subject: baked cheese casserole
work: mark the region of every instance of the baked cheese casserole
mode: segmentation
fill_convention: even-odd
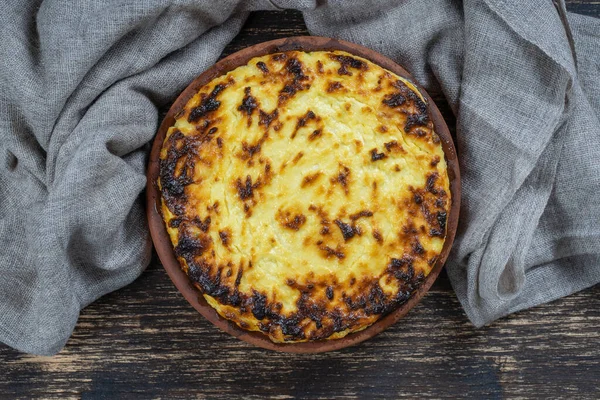
[[[273,342],[294,342],[338,338],[363,329],[406,302],[431,271],[443,247],[451,199],[446,164],[440,140],[434,130],[426,100],[412,83],[365,59],[341,51],[287,52],[258,57],[202,86],[176,116],[174,125],[168,130],[160,155],[160,176],[158,182],[162,195],[162,214],[180,266],[207,301],[220,315],[247,330],[264,332]]]

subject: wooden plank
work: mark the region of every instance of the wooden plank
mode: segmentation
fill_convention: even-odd
[[[595,17],[600,18],[600,1],[580,0],[566,0],[567,11]]]
[[[278,398],[301,397],[307,398],[424,397],[564,397],[595,398],[600,392],[600,285],[557,301],[515,314],[482,329],[474,329],[465,316],[443,273],[428,295],[399,323],[373,339],[352,348],[320,355],[295,355],[275,353],[252,347],[219,331],[194,311],[177,291],[155,258],[146,272],[132,285],[106,296],[85,309],[66,348],[56,357],[40,357],[21,354],[0,344],[0,398],[148,398],[230,398],[241,394],[248,398],[274,397]],[[288,36],[308,34],[300,13],[293,11],[252,13],[240,35],[224,50],[224,56],[256,42]],[[600,16],[600,3],[588,1],[567,1],[570,11]],[[435,99],[452,126],[453,116],[441,97]]]
[[[546,396],[571,395],[591,396],[599,391],[598,362],[600,355],[600,286],[536,308],[519,313],[479,330],[473,329],[461,310],[454,293],[448,287],[438,286],[403,320],[376,338],[352,348],[322,355],[301,355],[279,354],[252,347],[219,331],[195,312],[175,289],[158,263],[153,261],[152,267],[131,286],[107,296],[85,309],[72,338],[60,354],[52,358],[21,355],[7,348],[1,348],[0,394],[29,395],[60,398],[70,393],[78,397],[111,398],[119,392],[173,398],[198,393],[208,397],[225,398],[242,393],[258,398],[271,395],[323,397],[337,396],[350,398],[377,395],[389,397],[449,397],[459,395],[499,397],[506,395]]]

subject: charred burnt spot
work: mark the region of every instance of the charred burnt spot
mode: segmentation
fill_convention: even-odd
[[[343,88],[343,86],[341,82],[336,81],[332,81],[328,83],[326,90],[327,93],[333,93]]]
[[[331,59],[340,63],[340,67],[337,71],[339,75],[347,75],[352,76],[352,72],[349,71],[349,68],[364,71],[368,70],[368,66],[366,62],[350,56],[335,54],[330,54],[329,56]]]
[[[383,104],[389,107],[393,108],[398,107],[406,103],[406,97],[401,93],[393,93],[395,94],[390,94],[386,95],[382,101]]]
[[[201,231],[206,233],[209,230],[211,222],[211,218],[212,217],[208,216],[203,220],[197,216],[192,220],[193,224],[198,227]]]
[[[407,117],[404,128],[405,132],[409,133],[413,127],[418,126],[427,126],[429,122],[429,116],[426,114],[409,114]],[[424,134],[419,136],[422,137],[426,135]]]
[[[251,88],[247,86],[244,90],[245,94],[240,105],[237,109],[239,111],[246,114],[248,117],[248,126],[250,126],[252,120],[250,118],[252,114],[258,107],[258,103],[256,99],[251,94]]]
[[[309,120],[313,120],[317,118],[315,114],[312,110],[308,110],[305,114],[304,116],[299,119],[297,124],[297,128],[304,127],[307,123]]]
[[[218,131],[218,127],[212,125],[221,121],[221,117],[217,117],[212,120],[205,119],[195,125],[196,130],[197,134],[192,136],[190,136],[201,142],[209,142],[214,138],[214,134]]]
[[[336,184],[340,184],[346,195],[347,194],[349,193],[349,180],[350,174],[351,172],[349,168],[342,164],[340,164],[341,169],[336,176],[332,177],[330,180],[331,183],[335,185]]]
[[[304,71],[302,63],[296,58],[289,58],[286,64],[286,70],[296,78],[300,78],[304,76]]]
[[[239,289],[240,283],[242,282],[242,278],[244,274],[244,269],[240,266],[237,273],[235,279],[233,292],[225,301],[233,306],[236,306],[240,304],[242,297],[240,294]]]
[[[412,258],[405,254],[401,259],[392,259],[387,269],[388,273],[396,279],[399,285],[399,289],[395,296],[391,299],[386,306],[386,312],[389,312],[403,304],[409,299],[417,288],[421,285],[425,278],[424,272],[415,273]]]
[[[431,228],[429,232],[429,235],[432,237],[438,237],[442,238],[445,236],[444,232],[440,230],[435,228]]]
[[[430,163],[431,168],[432,167],[436,167],[441,160],[439,156],[435,155]]]
[[[418,205],[422,204],[423,202],[423,196],[419,193],[414,193],[413,197],[413,201]]]
[[[445,236],[447,217],[447,213],[444,211],[440,211],[436,213],[436,217],[435,219],[437,223],[437,227],[433,226],[430,230],[430,236],[439,237],[443,237]]]
[[[382,100],[382,104],[388,107],[396,109],[405,114],[406,114],[406,120],[404,128],[405,132],[410,133],[414,127],[428,127],[430,122],[427,105],[422,99],[401,80],[397,80],[391,85],[399,91],[390,94],[386,94]],[[427,133],[421,130],[421,134],[415,129],[416,136],[424,137]]]
[[[183,222],[183,218],[174,218],[169,221],[169,227],[174,228],[178,228],[181,224]]]
[[[422,138],[426,136],[428,134],[422,129],[415,129],[414,132],[416,136]]]
[[[425,254],[425,250],[418,239],[419,238],[415,238],[412,243],[411,245],[412,253],[416,255],[423,256],[421,255]]]
[[[256,63],[256,67],[260,70],[261,70],[264,75],[268,74],[269,72],[269,70],[267,66],[263,61],[260,61]]]
[[[217,145],[221,150],[223,146],[223,139],[221,137],[217,137],[216,141]]]
[[[401,80],[394,80],[396,81],[392,82],[392,87],[393,87],[399,90],[399,93],[404,95],[407,100],[411,100],[413,101],[420,98],[419,97],[413,90],[412,90]]]
[[[308,136],[308,140],[310,141],[314,141],[314,140],[322,135],[322,129],[316,129]]]
[[[381,160],[387,157],[384,153],[378,153],[378,149],[376,148],[375,148],[370,151],[371,159],[371,161],[374,162],[380,160]]]
[[[321,208],[316,206],[317,205],[311,204],[310,204],[308,208],[310,210],[308,211],[318,212],[316,213],[320,212]]]
[[[254,197],[254,190],[260,187],[261,183],[258,179],[253,185],[251,176],[247,174],[246,179],[244,184],[241,178],[237,178],[235,185],[239,197],[242,201],[250,199]]]
[[[297,153],[292,160],[292,163],[295,164],[304,156],[304,152],[301,151]]]
[[[195,122],[204,117],[211,112],[215,111],[221,106],[221,102],[215,98],[227,87],[226,85],[221,83],[216,85],[212,91],[208,96],[202,94],[201,100],[199,105],[193,109],[191,111],[188,117],[188,122]]]
[[[277,109],[276,109],[270,113],[266,113],[265,111],[261,110],[259,110],[259,125],[265,126],[268,129],[273,121],[278,119],[279,113]]]
[[[408,254],[404,254],[401,258],[391,258],[388,267],[389,270],[394,271],[404,270],[403,273],[402,278],[408,280],[412,279],[414,276],[414,270],[413,266],[414,258]]]
[[[301,214],[293,214],[289,211],[278,210],[275,218],[279,223],[282,226],[288,229],[292,230],[297,231],[305,224],[307,219],[305,215]]]
[[[383,237],[380,231],[376,229],[374,229],[372,233],[373,237],[376,241],[379,244],[383,244]]]
[[[361,229],[355,225],[353,224],[349,224],[344,222],[339,219],[333,220],[340,230],[344,239],[344,241],[348,241],[356,235],[361,235],[362,233]]]
[[[317,181],[323,174],[322,172],[318,171],[317,172],[304,176],[302,180],[301,187],[304,188],[311,185]]]
[[[185,186],[192,182],[191,177],[188,176],[185,170],[176,177],[176,170],[177,164],[180,158],[185,155],[182,148],[180,147],[187,147],[184,135],[180,131],[176,131],[171,134],[164,146],[168,147],[166,158],[160,160],[160,174],[162,193],[168,197],[177,197],[183,195]]]
[[[285,340],[301,339],[305,339],[305,334],[303,331],[301,326],[299,326],[300,318],[297,317],[293,318],[282,318],[276,322],[280,328],[283,334],[292,338],[290,339],[286,338]]]
[[[286,84],[280,91],[278,101],[279,105],[283,104],[289,99],[295,96],[295,94],[299,91],[305,90],[309,88],[309,85],[305,85],[301,84],[297,81],[290,84]]]
[[[223,246],[227,247],[230,245],[232,238],[232,232],[230,228],[226,228],[224,229],[219,231],[219,237]]]
[[[313,319],[313,320],[315,323],[315,325],[317,329],[321,329],[323,326],[322,321],[318,319]]]
[[[344,297],[344,301],[350,310],[355,311],[362,309],[366,311],[367,305],[367,298],[361,295],[354,298],[350,296],[342,296]]]
[[[212,238],[205,234],[200,234],[198,235],[186,227],[186,228],[180,230],[177,244],[174,249],[176,255],[186,260],[188,263],[192,261],[197,257],[201,256],[212,247]]]
[[[316,65],[316,69],[319,74],[323,74],[324,72],[323,63],[319,60],[317,60]]]
[[[327,286],[326,291],[326,296],[328,300],[332,301],[334,297],[334,290],[332,286]]]
[[[439,173],[435,172],[433,173],[432,173],[427,176],[426,185],[426,190],[431,193],[433,194],[437,194],[439,193],[435,186],[436,181],[439,177]]]
[[[253,289],[252,304],[252,313],[257,320],[263,320],[267,315],[267,299],[265,295],[254,290]]]
[[[427,117],[427,121],[429,121],[429,118],[427,105],[419,96],[415,94],[411,91],[414,95],[410,98],[413,100],[414,106],[416,110],[418,115],[425,117]]]
[[[241,200],[245,200],[253,197],[253,187],[251,178],[248,174],[245,185],[243,185],[241,180],[239,177],[236,183],[237,191],[238,189],[238,194]]]
[[[209,213],[213,212],[218,215],[219,213],[219,201],[215,201],[212,205],[208,205],[206,208]]]
[[[441,211],[437,213],[436,218],[438,222],[440,229],[444,230],[444,232],[446,228],[447,214],[445,211]]]
[[[288,56],[284,53],[278,53],[271,56],[271,60],[279,62],[284,61],[287,57]]]
[[[335,257],[340,260],[344,259],[345,258],[345,254],[343,251],[343,247],[339,244],[335,249],[329,246],[322,243],[322,241],[318,241],[317,244],[318,246],[325,258],[329,259],[330,258]]]
[[[298,118],[298,120],[295,128],[291,136],[291,139],[294,139],[297,134],[298,130],[304,127],[312,120],[317,120],[318,118],[315,113],[311,110],[309,109],[302,117]]]
[[[239,321],[240,327],[244,328],[242,329],[247,329],[249,328],[249,324],[244,321]]]
[[[405,130],[408,134],[413,127],[428,127],[430,124],[430,119],[426,104],[416,95],[415,103],[416,113],[410,114],[407,117],[405,125]],[[419,135],[417,131],[418,136],[423,137],[427,134],[424,131],[420,130],[421,134]]]
[[[389,129],[388,128],[388,127],[384,125],[381,125],[377,128],[380,133],[387,133]]]
[[[362,311],[366,316],[375,315],[383,315],[394,310],[398,303],[396,298],[385,294],[379,283],[377,278],[373,279],[365,278],[358,283],[360,295],[352,297],[342,292],[342,298],[349,310],[360,313]],[[352,278],[350,281],[350,286],[353,286],[357,279]]]
[[[289,99],[293,97],[297,92],[309,89],[310,88],[310,84],[306,82],[310,78],[304,74],[304,68],[301,62],[296,58],[289,58],[285,66],[285,70],[290,77],[284,85],[284,86],[280,91],[278,101],[279,105],[283,104]]]
[[[446,202],[444,198],[446,194],[443,189],[436,189],[434,186],[435,179],[437,179],[437,173],[433,173],[427,180],[425,187],[416,189],[411,187],[410,189],[413,194],[413,201],[419,208],[429,227],[429,237],[445,237],[446,223],[447,212],[444,209]],[[441,211],[435,211],[435,208],[441,208]]]
[[[191,279],[202,292],[215,298],[222,304],[238,307],[241,312],[252,315],[258,322],[259,329],[265,333],[276,334],[280,331],[285,341],[309,339],[313,340],[327,338],[336,332],[340,332],[353,327],[366,315],[383,315],[394,310],[401,304],[410,298],[411,294],[423,278],[422,272],[410,280],[401,282],[401,289],[396,295],[386,295],[376,279],[364,279],[359,282],[353,276],[350,282],[350,286],[358,284],[362,295],[350,296],[344,292],[340,293],[341,300],[350,312],[342,312],[339,306],[327,310],[327,303],[333,301],[336,296],[334,287],[335,281],[330,283],[309,281],[303,284],[289,278],[284,283],[299,291],[301,295],[296,302],[297,311],[289,315],[282,315],[282,304],[269,299],[267,295],[254,289],[249,293],[239,293],[239,287],[243,274],[243,268],[238,268],[234,285],[223,282],[221,276],[232,277],[232,265],[228,264],[229,269],[225,275],[223,272],[224,266],[218,267],[207,262],[203,258],[190,264],[188,274]],[[308,321],[313,321],[317,330],[304,330]],[[236,320],[235,315],[231,314],[226,317]],[[324,291],[324,299],[320,296]]]
[[[188,270],[188,275],[192,282],[196,283],[200,290],[204,293],[213,297],[217,298],[221,301],[226,301],[229,303],[228,298],[230,293],[227,285],[221,282],[221,276],[222,270],[213,271],[213,265],[209,263],[203,258],[198,261],[188,262],[189,269]]]
[[[407,224],[403,225],[401,232],[402,234],[407,235],[413,235],[418,233],[413,223],[409,221]]]
[[[159,171],[161,190],[164,199],[167,206],[175,215],[179,216],[184,212],[186,195],[185,192],[185,187],[194,182],[193,178],[195,165],[199,159],[197,150],[212,138],[208,135],[185,136],[179,131],[174,131],[163,145],[168,149],[165,158],[159,160]]]
[[[365,304],[364,310],[367,315],[377,314],[382,314],[388,310],[388,300],[386,296],[378,282],[374,282],[371,286],[368,297],[368,303]]]
[[[392,140],[392,141],[384,143],[384,145],[385,149],[389,152],[396,152],[403,151],[403,147],[395,140]]]
[[[369,210],[360,210],[362,211],[350,215],[350,219],[353,221],[355,221],[361,218],[373,217],[373,212]]]
[[[243,154],[242,158],[245,159],[249,159],[253,158],[255,154],[258,154],[261,150],[261,144],[260,142],[253,145],[249,145],[247,142],[243,141],[242,144],[242,154]]]
[[[414,265],[413,267],[414,258],[408,254],[404,254],[401,258],[391,258],[389,263],[387,267],[387,271],[391,273],[395,278],[399,280],[408,282],[413,280],[415,276]]]
[[[268,132],[265,132],[259,140],[255,144],[250,144],[246,141],[242,141],[242,146],[241,153],[237,155],[243,160],[250,160],[256,155],[260,153],[262,144],[269,138]]]
[[[349,325],[350,324],[344,322],[345,320],[340,310],[336,308],[330,315],[330,317],[333,321],[333,332],[339,332],[345,330]]]

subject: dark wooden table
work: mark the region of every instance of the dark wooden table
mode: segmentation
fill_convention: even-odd
[[[132,285],[106,296],[83,310],[77,326],[65,349],[53,358],[24,355],[0,344],[0,398],[94,398],[229,398],[242,395],[249,398],[332,397],[362,398],[429,397],[537,397],[600,398],[600,285],[554,302],[515,314],[481,329],[474,329],[464,314],[443,272],[428,295],[401,321],[380,335],[360,345],[340,351],[317,355],[280,354],[252,347],[223,333],[206,321],[184,300],[155,259],[145,273]],[[252,13],[240,35],[225,49],[225,55],[257,42],[288,36],[308,34],[301,15],[296,11]],[[600,17],[600,1],[568,1],[569,10]],[[450,125],[455,121],[441,97],[435,97]]]

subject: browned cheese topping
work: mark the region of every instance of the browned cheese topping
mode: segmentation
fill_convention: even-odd
[[[288,52],[259,57],[203,86],[178,115],[175,124],[169,129],[161,152],[159,185],[162,193],[162,212],[176,254],[183,269],[207,301],[223,317],[248,330],[261,331],[277,343],[337,338],[363,329],[406,302],[430,272],[442,249],[446,233],[446,219],[451,201],[444,154],[423,97],[410,82],[362,58],[338,51],[334,52]]]

